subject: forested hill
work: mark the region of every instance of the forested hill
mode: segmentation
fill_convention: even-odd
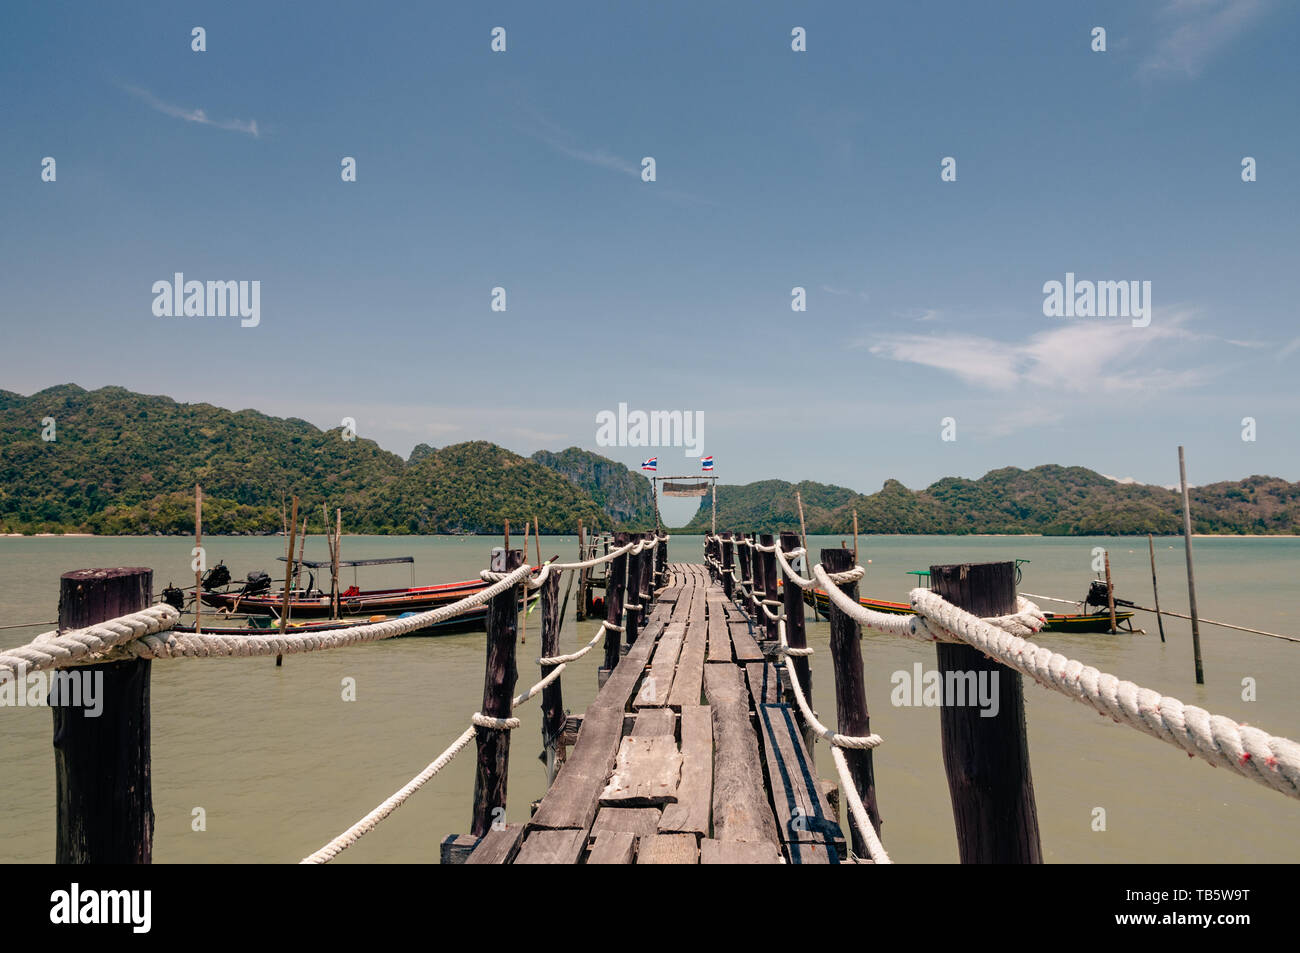
[[[1120,483],[1086,468],[1045,465],[1026,470],[1011,467],[995,470],[978,479],[946,478],[916,492],[891,479],[879,491],[865,496],[835,486],[777,481],[718,486],[719,529],[746,531],[800,528],[795,502],[796,489],[802,493],[808,533],[850,533],[855,509],[861,533],[901,534],[1039,533],[1047,535],[1172,534],[1182,531],[1180,493],[1154,485]],[[1292,534],[1300,532],[1300,485],[1264,475],[1208,485],[1191,489],[1193,532],[1232,534]],[[703,507],[687,528],[702,532],[709,527],[710,513]]]
[[[322,502],[342,509],[348,533],[498,533],[507,518],[517,527],[536,516],[544,532],[572,533],[581,519],[588,527],[645,529],[654,521],[648,480],[613,460],[576,448],[524,457],[481,440],[437,449],[420,444],[406,460],[361,437],[348,440],[339,428],[323,431],[304,421],[143,395],[115,386],[89,392],[69,383],[26,397],[0,389],[0,532],[191,533],[194,483],[204,486],[206,533],[267,533],[281,530],[283,497],[298,494],[302,510],[319,528]],[[1118,483],[1083,467],[1040,466],[1030,470],[1000,468],[976,480],[948,478],[915,492],[892,480],[873,495],[813,482],[794,484],[776,480],[718,488],[719,528],[748,531],[799,527],[795,491],[802,495],[809,532],[849,532],[855,509],[863,533],[1175,533],[1180,528],[1179,494],[1159,487]],[[1217,533],[1294,533],[1300,531],[1300,484],[1259,476],[1192,490],[1195,531]],[[708,527],[709,507],[703,507],[688,528],[698,531]]]

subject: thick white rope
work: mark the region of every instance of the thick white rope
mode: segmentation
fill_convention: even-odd
[[[322,864],[328,862],[375,828],[414,793],[435,776],[463,750],[475,736],[475,726],[499,730],[512,730],[520,726],[519,718],[495,718],[478,712],[471,716],[471,726],[422,771],[409,782],[351,827],[299,863],[306,864]],[[512,710],[532,699],[560,677],[569,662],[580,658],[592,649],[607,630],[622,631],[622,627],[602,621],[594,638],[580,650],[570,655],[538,659],[540,665],[556,664],[555,668],[524,693],[513,698],[511,704]]]
[[[31,672],[65,667],[96,660],[101,656],[132,641],[167,631],[177,623],[181,614],[171,605],[159,604],[141,611],[81,629],[64,632],[52,631],[36,635],[29,644],[0,652],[0,681],[16,678],[20,672]]]
[[[851,816],[873,860],[877,863],[892,863],[861,801],[841,749],[870,750],[883,743],[883,738],[875,733],[865,736],[847,736],[832,731],[817,718],[803,692],[791,656],[814,654],[812,649],[793,649],[788,645],[785,620],[777,622],[779,646],[796,702],[803,716],[805,724],[817,735],[830,743],[834,762],[840,778],[841,788],[848,800]]]
[[[913,589],[910,604],[934,625],[948,632],[1006,666],[1031,677],[1038,682],[1115,720],[1166,742],[1215,765],[1224,767],[1293,798],[1300,798],[1300,744],[1236,722],[1113,676],[1002,630],[957,607],[927,589]]]

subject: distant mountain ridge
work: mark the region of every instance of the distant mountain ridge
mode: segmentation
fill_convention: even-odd
[[[27,397],[0,389],[0,532],[192,533],[194,483],[204,485],[206,533],[278,533],[282,524],[283,496],[297,493],[302,511],[319,527],[322,503],[342,508],[348,533],[499,533],[507,519],[518,528],[536,516],[544,533],[572,533],[581,520],[587,527],[649,529],[655,517],[648,479],[605,457],[576,447],[524,457],[487,442],[473,441],[437,449],[421,443],[406,460],[365,439],[345,440],[341,429],[321,430],[305,421],[175,401],[111,386],[90,392],[69,383]],[[742,531],[798,529],[797,492],[802,496],[809,533],[848,533],[856,509],[862,533],[1001,533],[1088,534],[1177,533],[1181,525],[1180,495],[1166,488],[1117,481],[1085,468],[1050,465],[1024,470],[1008,466],[975,479],[946,478],[915,492],[893,479],[872,495],[822,483],[773,480],[718,487],[719,529]],[[1295,533],[1300,531],[1300,485],[1264,475],[1192,489],[1194,531],[1208,533]],[[701,532],[709,527],[710,506],[700,509],[685,530]],[[53,440],[42,439],[45,418],[53,418]]]

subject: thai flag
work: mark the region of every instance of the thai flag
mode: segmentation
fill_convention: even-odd
[[[702,470],[706,472],[711,472],[714,468],[714,459],[712,455],[702,457],[701,462]]]
[[[651,471],[657,471],[657,456],[644,461],[641,467],[642,470]]]

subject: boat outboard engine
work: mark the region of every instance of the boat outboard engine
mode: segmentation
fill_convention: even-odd
[[[184,611],[184,606],[185,594],[183,590],[169,583],[169,585],[163,589],[161,595],[163,603],[170,605],[180,611]]]
[[[1107,583],[1103,580],[1098,579],[1092,581],[1087,595],[1085,599],[1085,606],[1096,606],[1100,608],[1107,608],[1109,604],[1108,599],[1109,593]],[[1116,607],[1135,607],[1133,602],[1115,597],[1113,601]]]
[[[206,591],[210,591],[228,585],[232,579],[228,568],[221,561],[218,565],[209,570],[202,578],[202,588]]]
[[[247,596],[256,595],[270,591],[272,583],[270,575],[263,571],[249,572],[241,594]]]

